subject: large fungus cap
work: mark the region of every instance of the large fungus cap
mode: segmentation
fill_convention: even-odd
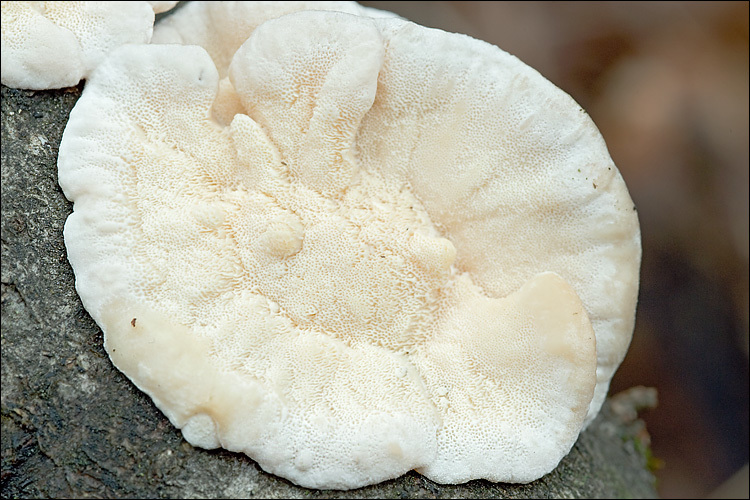
[[[113,2],[89,1],[2,1],[2,19],[1,76],[2,84],[12,87],[38,90],[75,86],[81,79],[86,78],[111,49],[126,43],[148,43],[152,35],[155,13],[171,9],[177,2],[167,1],[119,1]]]
[[[300,12],[263,23],[235,55],[228,72],[243,109],[226,126],[212,118],[220,74],[202,47],[172,45],[129,46],[116,50],[93,74],[71,115],[59,152],[59,181],[75,208],[65,226],[65,240],[82,302],[104,331],[106,348],[116,366],[146,392],[193,445],[243,451],[269,471],[311,488],[353,488],[395,477],[413,468],[439,482],[456,483],[476,478],[525,483],[550,472],[570,449],[587,419],[597,411],[614,370],[623,357],[632,331],[640,254],[638,222],[629,195],[594,124],[572,99],[515,58],[486,43],[395,19],[372,19],[339,13]]]

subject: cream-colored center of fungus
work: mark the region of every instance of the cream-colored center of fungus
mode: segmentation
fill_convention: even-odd
[[[227,218],[234,232],[240,257],[247,281],[244,288],[256,290],[273,302],[300,328],[318,330],[351,343],[362,341],[396,350],[412,346],[428,333],[443,294],[441,290],[448,283],[456,253],[453,243],[440,235],[415,197],[405,187],[398,191],[371,174],[363,172],[358,182],[339,199],[332,199],[287,180],[276,181],[247,194],[238,209]]]
[[[243,115],[237,115],[231,126],[231,147],[237,151],[237,162],[202,164],[169,173],[163,165],[138,165],[138,204],[143,229],[151,243],[140,249],[142,265],[155,280],[144,282],[143,298],[163,297],[176,308],[173,313],[199,334],[216,339],[231,336],[243,345],[256,335],[247,325],[227,323],[225,318],[237,318],[252,309],[255,317],[265,317],[269,331],[318,332],[351,344],[363,343],[405,353],[425,340],[435,329],[450,300],[449,286],[457,271],[454,263],[457,251],[450,240],[442,236],[406,183],[387,182],[363,165],[354,167],[349,183],[333,193],[308,185],[298,172],[305,170],[292,159],[282,157],[258,125]],[[171,238],[178,226],[183,228],[179,243]],[[340,182],[341,175],[332,168],[334,182]],[[169,299],[177,291],[182,298]],[[251,348],[235,348],[236,353]]]

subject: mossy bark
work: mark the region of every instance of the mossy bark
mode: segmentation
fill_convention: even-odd
[[[527,485],[495,484],[481,480],[462,485],[438,485],[415,473],[374,486],[346,492],[306,490],[264,472],[248,457],[223,451],[207,451],[191,447],[146,396],[112,365],[102,345],[102,333],[85,311],[74,289],[74,276],[67,260],[62,231],[71,207],[57,184],[56,152],[69,114],[83,87],[50,91],[21,91],[2,86],[2,497],[96,497],[127,498],[179,497],[288,498],[311,497],[382,498],[442,497],[461,498],[536,498],[549,497],[598,498],[655,497],[654,480],[641,445],[642,422],[631,418],[623,420],[608,404],[553,473]]]

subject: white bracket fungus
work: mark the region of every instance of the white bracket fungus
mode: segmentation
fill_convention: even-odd
[[[65,225],[65,240],[82,302],[104,331],[106,348],[116,366],[144,391],[195,446],[243,451],[267,470],[306,487],[346,489],[376,483],[414,469],[438,482],[457,483],[479,478],[509,482],[529,482],[551,471],[570,449],[586,422],[596,415],[632,334],[640,260],[640,233],[632,202],[594,124],[572,99],[514,57],[487,43],[398,20],[307,10],[262,23],[236,53],[227,71],[242,110],[224,124],[212,114],[221,76],[207,51],[197,46],[135,45],[118,48],[92,74],[65,130],[59,154],[59,182],[75,209]]]
[[[166,1],[3,1],[1,22],[2,42],[0,53],[2,60],[0,67],[2,84],[16,88],[40,90],[74,86],[89,75],[110,50],[125,43],[148,43],[152,35],[155,13],[171,9],[177,1]]]

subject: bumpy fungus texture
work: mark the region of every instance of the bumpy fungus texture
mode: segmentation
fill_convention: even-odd
[[[87,77],[108,52],[117,46],[128,43],[148,43],[152,35],[155,12],[162,12],[170,9],[177,3],[169,1],[133,1],[111,2],[83,1],[2,1],[2,46],[0,52],[2,60],[0,67],[2,84],[16,88],[40,90],[74,86],[82,79]]]
[[[208,53],[196,46],[147,45],[118,48],[93,74],[72,113],[60,147],[58,181],[75,207],[65,226],[65,240],[82,302],[104,331],[106,348],[116,366],[147,393],[193,445],[245,452],[268,471],[307,487],[348,489],[378,482],[414,469],[440,483],[460,483],[476,478],[525,483],[548,473],[571,448],[585,422],[597,390],[602,392],[626,349],[632,332],[640,253],[638,223],[630,198],[595,126],[571,98],[515,58],[486,43],[395,19],[373,19],[332,12],[300,12],[262,23],[235,55],[228,74],[244,109],[225,126],[212,117],[220,76]]]

